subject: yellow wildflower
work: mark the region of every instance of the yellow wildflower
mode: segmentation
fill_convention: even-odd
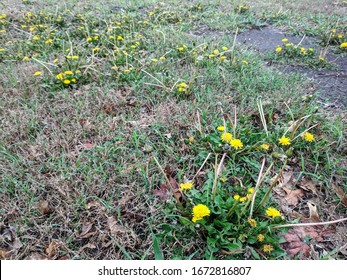
[[[269,253],[274,250],[273,246],[271,245],[267,245],[269,244],[265,245],[264,245],[262,250],[264,251],[262,252]]]
[[[248,194],[253,194],[254,192],[254,188],[249,188],[247,191]]]
[[[223,51],[227,51],[229,49],[227,47],[223,46],[222,49]]]
[[[272,208],[271,207],[266,210],[266,215],[270,217],[274,218],[278,216],[281,217],[281,213],[277,210],[278,209]]]
[[[285,43],[289,40],[287,38],[283,38],[282,41],[284,43]]]
[[[219,53],[219,50],[217,49],[216,49],[212,52],[216,55],[220,54]]]
[[[240,196],[237,194],[232,197],[237,201],[241,200],[240,199]]]
[[[155,58],[152,58],[151,60],[152,62],[156,62],[159,61]]]
[[[225,132],[221,135],[221,140],[227,143],[231,143],[229,142],[231,141],[233,136],[232,135],[231,133]]]
[[[252,219],[253,218],[248,218],[248,224],[253,228],[254,228],[258,225],[257,224],[256,220]]]
[[[225,131],[225,127],[223,126],[218,126],[217,129],[219,131]]]
[[[66,79],[64,81],[63,79],[63,83],[66,85],[68,85],[72,82],[70,80]]]
[[[30,60],[28,56],[25,56],[23,59],[23,61],[29,61]]]
[[[32,38],[34,41],[38,41],[40,38],[37,36],[35,36]]]
[[[242,197],[238,200],[242,203],[245,202],[247,199],[247,197]]]
[[[303,137],[302,137],[305,141],[312,142],[315,140],[314,137],[314,135],[308,132],[304,133]]]
[[[230,146],[237,150],[240,149],[244,148],[243,147],[243,144],[240,139],[235,139],[237,138],[233,139],[229,142]]]
[[[58,59],[57,58],[52,61],[55,63],[59,62],[58,61]]]
[[[73,75],[73,72],[68,70],[69,71],[65,71],[65,74],[68,75]]]
[[[278,53],[282,51],[282,48],[278,46],[279,47],[276,47],[275,51]]]
[[[291,142],[290,138],[283,136],[278,140],[281,145],[286,146],[290,145],[291,143]]]
[[[340,48],[347,48],[347,42],[343,42],[342,44],[341,42]]]
[[[181,183],[180,186],[180,190],[188,190],[192,189],[194,185],[193,182],[188,182],[184,183]]]
[[[260,234],[258,236],[257,234],[257,239],[259,242],[263,242],[265,238],[264,235]]]
[[[193,136],[192,136],[188,138],[188,141],[189,143],[193,143],[195,139],[194,138]]]
[[[193,213],[192,221],[195,223],[196,222],[199,220],[203,219],[205,216],[209,216],[211,212],[210,213],[210,209],[205,205],[203,204],[199,204],[193,207],[193,209],[192,213]]]
[[[93,39],[90,37],[89,36],[86,40],[88,41],[86,42],[91,42]]]
[[[260,148],[263,150],[267,150],[265,151],[269,150],[270,146],[271,145],[265,143],[260,146]]]
[[[43,73],[39,71],[38,71],[34,73],[34,76],[39,76]]]
[[[118,37],[117,35],[117,39],[118,41],[122,41],[123,39],[123,37],[119,35]]]
[[[56,75],[56,78],[60,80],[63,80],[64,74],[62,73],[60,73]]]

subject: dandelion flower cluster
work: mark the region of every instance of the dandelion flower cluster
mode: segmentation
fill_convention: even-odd
[[[205,216],[209,216],[210,214],[210,210],[206,205],[202,204],[199,204],[193,207],[193,209],[192,213],[193,213],[192,221],[195,223],[196,222],[199,220],[203,219]]]

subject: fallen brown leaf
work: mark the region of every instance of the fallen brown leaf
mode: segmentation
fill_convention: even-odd
[[[286,251],[291,259],[292,258],[298,255],[300,259],[308,258],[310,254],[311,250],[310,246],[305,242],[305,237],[309,237],[314,240],[320,242],[325,240],[329,236],[335,232],[335,229],[331,227],[326,229],[321,226],[306,226],[302,227],[297,227],[289,229],[287,233],[283,236],[286,241],[285,243],[282,243],[282,246]]]
[[[92,230],[93,224],[94,223],[86,222],[82,224],[82,230],[79,236],[81,238],[88,238],[96,234],[95,230],[94,232],[90,232],[91,228]]]
[[[0,247],[0,260],[4,260],[8,259],[9,255],[10,257],[10,252],[4,249],[1,249]]]
[[[294,206],[298,204],[300,198],[304,196],[304,193],[302,189],[296,189],[292,190],[288,188],[284,187],[283,188],[287,195],[282,199],[289,205],[293,205]]]
[[[112,235],[117,235],[119,233],[125,233],[129,230],[127,228],[119,224],[118,223],[117,219],[114,217],[112,216],[108,218],[107,221],[108,226]]]
[[[61,245],[59,241],[57,240],[52,240],[50,244],[48,246],[45,251],[49,258],[55,257],[57,255],[60,245]]]
[[[320,222],[319,214],[318,213],[316,204],[315,204],[311,202],[307,202],[308,208],[309,206],[309,211],[310,215],[309,218],[309,222],[316,223],[316,222]]]
[[[50,209],[48,201],[44,200],[40,200],[38,204],[38,208],[42,215],[48,215],[52,213],[52,210]]]
[[[169,195],[169,191],[166,185],[165,184],[161,184],[159,189],[154,190],[154,194],[155,196],[160,198],[161,200],[166,201],[168,199]]]
[[[334,189],[336,193],[340,199],[342,204],[347,207],[347,196],[344,191],[343,189],[336,187],[334,187]]]
[[[307,191],[310,191],[316,195],[318,195],[318,193],[316,185],[314,182],[305,178],[304,177],[298,185],[298,187],[299,187]]]

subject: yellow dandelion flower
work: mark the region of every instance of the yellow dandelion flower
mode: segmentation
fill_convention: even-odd
[[[217,49],[216,49],[212,52],[216,55],[220,54],[219,53],[219,50]]]
[[[275,51],[278,53],[282,51],[282,48],[278,46],[279,47],[276,47]]]
[[[341,39],[344,37],[342,34],[338,34],[338,38]]]
[[[71,81],[71,82],[76,83],[76,78],[72,78]]]
[[[253,228],[254,228],[258,225],[257,224],[256,220],[252,219],[253,218],[248,218],[248,224]]]
[[[230,143],[231,140],[232,142],[232,137],[233,137],[231,133],[225,132],[221,135],[221,139],[223,142]]]
[[[225,56],[221,56],[220,59],[220,61],[224,61],[227,57]]]
[[[183,47],[179,47],[178,49],[181,53],[184,49]]]
[[[38,71],[34,73],[34,76],[39,76],[43,73],[39,71]]]
[[[262,252],[269,253],[274,250],[273,246],[271,245],[266,244],[268,245],[264,245],[262,249],[264,251]]]
[[[26,55],[23,59],[23,61],[29,61],[31,59],[27,56]]]
[[[313,142],[315,139],[314,140],[314,135],[308,132],[306,132],[302,137],[305,141],[309,142]]]
[[[283,38],[282,41],[284,43],[288,42],[288,39],[287,38]]]
[[[55,63],[59,62],[58,61],[58,59],[57,58],[52,61]]]
[[[66,85],[68,85],[72,82],[70,80],[66,79],[64,81],[63,79],[63,83]]]
[[[286,146],[290,145],[291,143],[291,142],[290,138],[283,136],[278,140],[281,145]]]
[[[151,60],[152,62],[156,62],[159,61],[155,58],[152,58]]]
[[[243,147],[243,144],[240,139],[235,139],[237,138],[233,139],[229,142],[230,146],[237,150],[240,149],[244,148]]]
[[[238,200],[242,203],[245,202],[247,199],[247,197],[242,197]]]
[[[193,136],[192,136],[188,138],[188,141],[189,143],[193,143],[195,139],[194,138]]]
[[[69,75],[73,75],[73,72],[68,70],[64,72],[66,73],[64,74]]]
[[[219,126],[218,125],[217,130],[222,132],[225,131],[225,126]]]
[[[347,48],[347,42],[343,42],[342,44],[341,42],[340,48]]]
[[[56,75],[56,78],[59,80],[63,80],[64,74],[62,73],[60,73]]]
[[[38,41],[40,38],[37,36],[35,36],[32,38],[34,41]]]
[[[124,38],[123,37],[119,35],[118,37],[117,35],[117,40],[120,41],[122,41]]]
[[[288,43],[284,45],[287,47],[292,47],[293,45],[293,43]]]
[[[247,191],[248,194],[253,194],[254,192],[254,188],[249,188]]]
[[[79,59],[79,56],[75,55],[74,56],[73,54],[72,59],[75,60]]]
[[[266,215],[273,218],[277,217],[281,217],[281,213],[277,210],[278,209],[272,208],[271,207],[266,210]]]
[[[237,201],[241,200],[240,199],[240,196],[237,194],[232,197]]]
[[[90,37],[89,36],[86,40],[88,41],[86,42],[91,42],[93,39]]]
[[[265,151],[269,150],[270,146],[271,145],[265,143],[260,146],[260,148],[263,150],[267,150]]]
[[[101,49],[99,47],[95,47],[94,49],[93,47],[93,52],[97,52]]]
[[[194,185],[193,182],[188,182],[184,183],[181,183],[180,186],[180,190],[188,190],[192,189]]]
[[[246,65],[250,64],[249,63],[248,61],[244,60],[242,60],[242,63]]]
[[[229,49],[227,47],[223,46],[222,49],[223,51],[227,51]]]
[[[257,239],[259,242],[263,242],[265,238],[264,235],[260,234],[258,236],[257,234]]]
[[[205,205],[203,204],[199,204],[195,206],[194,205],[192,213],[193,215],[192,220],[194,223],[198,221],[199,220],[203,219],[205,216],[209,216],[211,212],[210,213],[210,209]]]

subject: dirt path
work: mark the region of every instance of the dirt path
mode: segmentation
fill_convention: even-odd
[[[313,81],[317,88],[319,96],[319,102],[323,104],[324,107],[335,107],[343,109],[347,109],[347,58],[330,53],[328,53],[326,59],[333,64],[335,68],[334,70],[320,69],[314,69],[292,65],[280,66],[281,71],[286,72],[299,72],[303,74]],[[317,49],[318,44],[314,38],[310,37],[303,38],[298,36],[293,36],[289,35],[283,30],[282,30],[269,26],[259,30],[253,29],[242,33],[237,36],[237,42],[245,45],[258,52],[263,53],[273,51],[276,46],[281,44],[281,40],[285,37],[291,42],[297,45],[300,41],[303,47],[307,48],[312,47]]]

